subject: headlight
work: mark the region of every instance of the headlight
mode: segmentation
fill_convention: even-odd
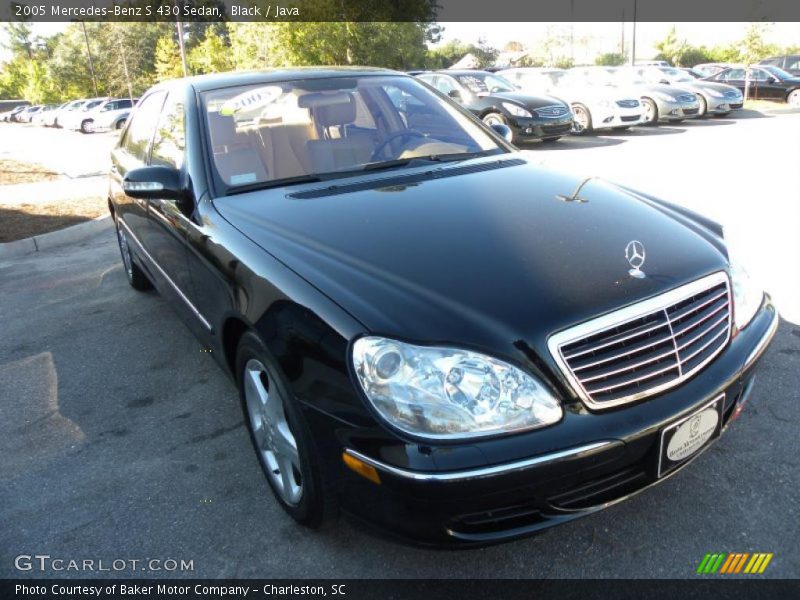
[[[378,337],[365,337],[357,340],[353,347],[353,363],[358,380],[368,399],[380,415],[393,426],[412,435],[436,439],[473,437],[535,429],[558,422],[563,415],[561,405],[536,379],[507,363],[475,352],[451,348],[418,346]]]
[[[750,322],[762,304],[763,298],[763,290],[752,279],[744,268],[734,260],[730,260],[730,274],[733,294],[734,312],[734,319],[737,329],[741,330]]]
[[[529,111],[522,107],[515,104],[510,103],[506,102],[502,102],[502,106],[512,115],[518,117],[524,117],[529,118],[533,116]]]

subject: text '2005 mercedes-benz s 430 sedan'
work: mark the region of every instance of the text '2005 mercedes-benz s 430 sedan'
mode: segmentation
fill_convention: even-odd
[[[406,540],[433,545],[477,545],[514,538],[594,512],[674,474],[716,440],[743,408],[753,384],[753,369],[777,327],[777,310],[729,256],[720,226],[680,207],[591,178],[586,180],[536,167],[504,140],[502,124],[490,129],[464,109],[408,75],[383,70],[320,68],[212,75],[169,82],[148,90],[136,107],[112,155],[110,202],[128,282],[138,290],[154,285],[236,381],[255,451],[276,499],[298,522],[315,527],[341,511]]]

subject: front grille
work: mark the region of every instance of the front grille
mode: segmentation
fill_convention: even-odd
[[[639,101],[635,99],[625,99],[616,101],[616,103],[619,107],[626,108],[635,108],[640,105]]]
[[[694,102],[698,99],[697,98],[694,94],[681,94],[677,96],[677,101],[686,103],[687,102]]]
[[[602,409],[634,401],[676,386],[696,373],[722,351],[730,338],[731,318],[729,282],[726,273],[719,272],[666,293],[553,335],[548,342],[552,354],[578,395],[591,408]]]
[[[621,116],[620,119],[623,122],[631,122],[636,121],[640,119],[640,115],[635,115],[631,116]]]
[[[559,135],[569,133],[572,129],[572,123],[565,123],[567,124],[553,125],[546,125],[542,126],[542,130],[545,135],[549,136],[555,134]]]
[[[698,114],[699,110],[698,108],[685,108],[687,109],[683,109],[684,116],[685,115],[693,115]]]
[[[566,106],[558,105],[552,105],[535,109],[536,114],[541,117],[550,118],[554,118],[564,116],[570,111]]]

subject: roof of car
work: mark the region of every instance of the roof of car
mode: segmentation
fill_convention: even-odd
[[[439,69],[441,70],[431,71],[431,73],[440,73],[454,75],[470,75],[478,73],[485,74],[489,74],[489,72],[484,70],[478,69]]]
[[[239,71],[201,75],[166,81],[156,86],[156,88],[189,85],[201,92],[220,88],[273,82],[341,77],[353,77],[385,75],[409,76],[404,73],[387,69],[355,66],[343,66],[339,67],[302,67],[278,68],[250,71]]]

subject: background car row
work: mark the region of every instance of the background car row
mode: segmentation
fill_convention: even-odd
[[[0,120],[11,122],[29,123],[50,127],[58,127],[88,133],[95,131],[115,129],[121,129],[124,125],[132,108],[136,104],[136,99],[100,97],[70,101],[59,105],[53,104],[26,106],[20,106],[0,114]]]
[[[709,116],[723,116],[743,107],[743,94],[736,86],[714,81],[701,80],[680,69],[661,65],[639,65],[632,67],[578,67],[567,70],[548,68],[521,67],[489,71],[467,70],[446,70],[412,73],[443,94],[459,102],[488,125],[505,124],[511,129],[513,143],[531,140],[553,141],[568,133],[583,134],[602,129],[624,130],[637,125],[656,125],[661,121],[674,122]]]

